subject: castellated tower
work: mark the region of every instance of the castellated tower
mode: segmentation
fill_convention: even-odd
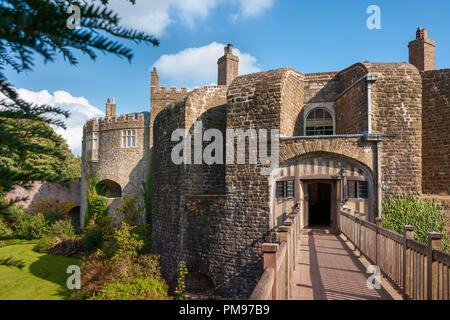
[[[416,32],[416,40],[409,42],[408,49],[409,47],[409,63],[417,67],[421,71],[435,70],[435,53],[436,43],[432,40],[427,37],[427,29],[423,29],[419,27]]]
[[[114,99],[108,99],[106,106],[106,117],[87,121],[83,127],[82,154],[81,207],[81,219],[83,223],[87,205],[87,193],[89,186],[89,172],[97,172],[99,182],[104,185],[104,196],[108,197],[109,207],[109,213],[113,215],[116,209],[121,206],[121,196],[126,195],[139,195],[141,204],[143,205],[141,186],[146,177],[148,170],[149,146],[149,112],[116,116],[116,104]]]
[[[151,73],[151,98],[150,121],[150,149],[153,145],[153,125],[155,118],[167,105],[176,101],[186,96],[187,92],[186,87],[182,87],[179,92],[175,86],[170,87],[170,91],[167,91],[166,86],[159,86],[159,76],[155,67]]]

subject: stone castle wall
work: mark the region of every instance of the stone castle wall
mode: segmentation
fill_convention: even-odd
[[[428,194],[433,194],[450,195],[450,69],[427,71],[421,73],[422,77],[423,89],[422,138],[423,136],[422,157],[423,170],[422,175],[422,183],[423,193]]]
[[[194,126],[196,121],[202,121],[203,131],[210,129],[218,129],[224,134],[226,123],[226,86],[210,86],[195,90],[183,98],[165,108],[156,116],[154,125],[155,139],[152,159],[153,201],[153,250],[161,256],[162,273],[172,286],[176,280],[178,263],[183,260],[187,264],[189,271],[202,273],[209,277],[216,286],[222,282],[223,274],[217,269],[221,262],[219,257],[227,250],[220,241],[224,235],[221,227],[227,219],[224,209],[225,188],[224,177],[225,173],[223,165],[194,164],[194,138],[192,137],[191,145],[192,151],[191,156],[192,164],[176,165],[171,160],[172,148],[179,143],[171,141],[172,133],[178,129],[186,129],[194,135]],[[204,142],[202,148],[210,143]]]
[[[407,63],[364,63],[370,73],[378,74],[378,80],[372,84],[372,123],[373,133],[388,135],[381,147],[381,165],[383,192],[383,199],[391,198],[393,192],[400,193],[406,193],[411,192],[417,195],[421,195],[422,189],[421,185],[422,169],[422,87],[420,74],[415,67]]]
[[[336,103],[336,134],[353,134],[362,133],[367,131],[367,87],[365,79],[360,79],[368,73],[366,68],[360,64],[356,64],[340,72],[338,76],[340,87],[340,94],[337,98]]]
[[[120,185],[122,193],[122,196],[126,194],[131,196],[138,195],[140,204],[143,205],[143,199],[141,190],[143,181],[145,181],[148,170],[149,130],[149,120],[148,113],[141,113],[137,114],[122,115],[118,117],[109,117],[91,120],[86,123],[83,130],[82,157],[81,205],[82,222],[86,210],[87,202],[88,181],[91,167],[97,172],[99,182],[103,180],[110,180]],[[122,147],[122,131],[128,129],[135,130],[136,136],[136,147]],[[94,132],[98,132],[98,149],[88,150],[86,138]],[[116,209],[120,207],[122,202],[120,198],[110,199],[109,213],[114,213]]]

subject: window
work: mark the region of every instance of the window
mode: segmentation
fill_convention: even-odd
[[[347,198],[357,198],[357,191],[356,189],[357,181],[354,181],[351,180],[347,181]]]
[[[93,149],[98,149],[98,132],[94,132],[93,135]]]
[[[293,180],[289,180],[287,181],[282,181],[276,182],[276,198],[279,199],[290,199],[294,198],[294,182]]]
[[[122,147],[135,147],[136,145],[136,130],[123,130],[122,133]]]
[[[366,181],[362,181],[348,180],[347,183],[347,198],[354,198],[367,199],[368,197],[368,182]]]
[[[292,180],[288,181],[287,180],[286,197],[290,199],[294,198],[294,181]]]
[[[306,122],[306,136],[329,135],[333,135],[334,131],[333,123],[333,119],[331,115],[327,110],[323,109],[314,109],[307,115]]]
[[[358,198],[368,199],[368,183],[365,181],[359,181],[358,184]]]
[[[281,199],[284,198],[284,192],[285,182],[283,181],[276,183],[276,197],[277,199]]]

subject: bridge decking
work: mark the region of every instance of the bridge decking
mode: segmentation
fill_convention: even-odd
[[[401,299],[401,297],[389,284],[386,279],[382,278],[382,286],[380,290],[369,289],[367,286],[367,279],[370,275],[366,273],[366,267],[363,263],[339,236],[318,231],[300,235],[300,243],[298,251],[296,255],[296,263],[291,282],[291,299],[298,300],[384,300]]]

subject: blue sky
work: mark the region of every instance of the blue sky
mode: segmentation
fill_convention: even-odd
[[[241,73],[272,69],[289,66],[304,73],[337,71],[359,61],[388,62],[408,61],[408,42],[415,39],[415,31],[418,26],[426,27],[430,38],[436,41],[436,65],[437,69],[450,68],[450,18],[450,1],[384,0],[350,0],[344,1],[326,0],[137,0],[138,6],[129,5],[123,0],[112,0],[113,7],[117,9],[124,25],[132,26],[156,35],[161,43],[159,47],[129,45],[134,50],[135,56],[131,64],[114,56],[99,55],[95,63],[84,56],[78,55],[80,62],[75,68],[61,59],[45,65],[37,55],[33,72],[17,74],[10,70],[5,73],[10,80],[28,100],[61,105],[73,113],[72,120],[68,120],[69,130],[65,132],[60,131],[67,139],[74,152],[79,154],[80,127],[87,118],[101,116],[107,97],[116,97],[118,113],[126,113],[149,110],[149,87],[150,69],[155,65],[159,68],[160,84],[169,86],[173,85],[191,88],[216,82],[216,61],[223,52],[222,44],[232,43],[241,55]],[[365,24],[369,15],[365,12],[369,5],[378,5],[381,10],[381,30],[369,30]]]

